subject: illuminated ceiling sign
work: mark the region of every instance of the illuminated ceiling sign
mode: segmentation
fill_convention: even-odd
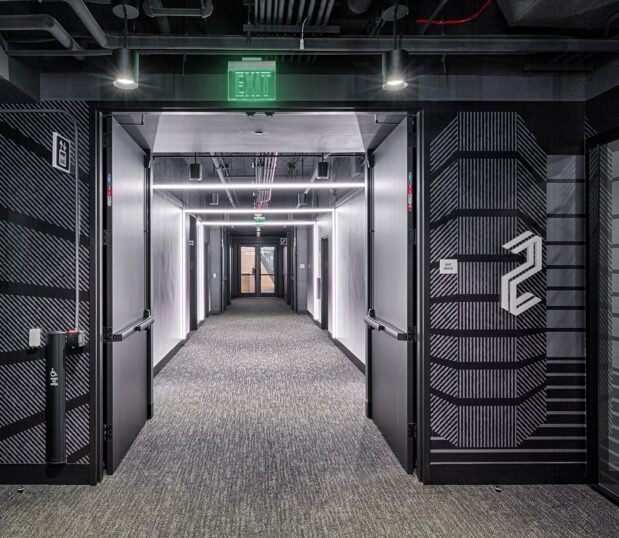
[[[276,63],[273,61],[262,61],[256,58],[252,58],[237,62],[228,62],[228,101],[248,101],[252,102],[265,101],[274,101],[276,98]]]

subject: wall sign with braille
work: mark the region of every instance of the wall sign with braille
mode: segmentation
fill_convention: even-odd
[[[458,274],[458,259],[441,259],[439,263],[439,270],[440,274]]]
[[[58,133],[54,131],[53,136],[52,167],[53,167],[66,173],[70,173],[70,158],[71,144],[69,140]]]

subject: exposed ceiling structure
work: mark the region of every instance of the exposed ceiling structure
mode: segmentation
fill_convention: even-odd
[[[239,210],[254,210],[268,221],[308,219],[317,215],[316,210],[328,210],[347,197],[363,189],[365,175],[364,160],[366,151],[377,146],[406,116],[402,113],[377,114],[348,112],[328,113],[167,113],[116,114],[115,118],[143,148],[152,151],[155,188],[181,200],[186,208],[198,210],[197,215],[203,220],[253,220],[254,212],[238,214]],[[264,226],[260,229],[264,235],[285,233],[285,228]],[[236,227],[235,234],[255,235],[255,227]],[[295,185],[284,190],[278,189],[284,184]],[[250,190],[239,186],[251,184]],[[286,209],[285,213],[271,212]]]
[[[182,74],[189,73],[223,73],[228,60],[249,54],[279,61],[288,73],[330,72],[380,73],[379,58],[396,47],[408,52],[408,61],[418,65],[427,59],[428,70],[446,71],[445,57],[465,62],[465,57],[501,56],[503,65],[517,65],[520,69],[535,56],[538,62],[569,64],[582,60],[603,62],[619,53],[619,42],[613,37],[619,30],[619,7],[615,0],[415,0],[232,0],[0,0],[0,27],[2,47],[8,56],[19,58],[34,70],[52,72],[104,73],[117,68],[121,62],[130,69],[135,67],[130,56],[116,53],[124,49],[140,57],[139,68],[142,72]]]

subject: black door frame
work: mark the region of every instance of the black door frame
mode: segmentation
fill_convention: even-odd
[[[280,289],[279,274],[280,269],[279,264],[278,255],[280,248],[279,237],[269,238],[248,238],[240,237],[233,240],[233,249],[236,257],[234,276],[236,287],[238,297],[278,297]],[[262,294],[260,287],[260,246],[272,246],[275,248],[274,265],[274,279],[275,289],[274,293]],[[255,293],[241,293],[241,286],[240,282],[241,276],[241,264],[240,253],[241,247],[250,247],[255,248]]]
[[[92,231],[90,246],[90,281],[95,284],[90,286],[90,335],[101,335],[102,319],[99,309],[102,299],[102,256],[103,234],[101,203],[104,195],[103,188],[104,183],[103,168],[104,133],[103,118],[115,113],[142,113],[171,111],[217,113],[245,111],[253,112],[264,107],[231,107],[228,102],[215,102],[133,101],[92,101],[90,108],[90,129],[91,203],[90,222]],[[429,220],[425,208],[429,202],[429,193],[425,186],[425,164],[429,155],[429,150],[424,143],[423,111],[418,102],[394,101],[389,104],[379,101],[351,102],[336,106],[330,101],[311,102],[281,102],[269,105],[268,111],[304,113],[339,112],[358,112],[374,114],[405,113],[417,116],[417,190],[415,197],[417,210],[417,250],[419,267],[425,268],[429,259],[429,243],[424,236]],[[102,340],[91,341],[90,392],[91,417],[90,426],[90,483],[94,485],[102,480],[103,402]],[[429,372],[425,366],[428,351],[424,337],[417,339],[417,417],[418,422],[417,453],[420,463],[416,471],[421,482],[429,474],[429,433],[426,426],[429,422]],[[424,335],[427,330],[429,275],[426,271],[419,271],[416,281],[418,294],[417,308],[418,316],[417,334]],[[289,233],[288,247],[289,269],[289,300],[294,311],[296,305],[296,246],[293,233]],[[366,370],[371,377],[371,358],[368,352]],[[366,196],[370,187],[366,179]],[[366,270],[371,270],[369,262]],[[207,288],[211,285],[207,279]]]
[[[423,120],[421,112],[408,115],[407,133],[409,202],[412,206],[408,213],[407,224],[408,233],[407,254],[407,281],[410,285],[407,300],[407,316],[410,326],[404,329],[408,331],[407,358],[411,375],[408,383],[407,414],[415,420],[409,433],[414,450],[408,452],[408,461],[404,464],[408,473],[416,472],[419,480],[423,482],[425,465],[429,463],[429,453],[425,451],[429,444],[429,435],[425,434],[425,425],[429,423],[429,395],[425,396],[422,381],[426,379],[429,388],[429,378],[424,370],[424,339],[419,336],[427,333],[420,326],[421,319],[425,320],[424,304],[421,299],[427,292],[423,289],[425,282],[420,279],[424,271],[418,271],[420,260],[424,259],[421,249],[430,248],[423,238],[424,220],[425,216],[422,212],[423,202],[423,163],[422,152]],[[374,294],[373,284],[374,270],[373,260],[374,244],[374,222],[373,200],[374,192],[374,156],[372,151],[367,154],[366,177],[366,299],[369,313],[373,316],[374,308],[373,300]],[[366,326],[366,417],[373,418],[372,399],[372,327]]]
[[[587,480],[595,490],[617,503],[619,498],[611,492],[599,485],[599,367],[598,363],[599,351],[598,329],[599,325],[598,305],[599,289],[599,258],[600,246],[599,223],[599,212],[595,213],[592,209],[599,208],[599,204],[593,197],[599,194],[599,177],[592,177],[590,173],[591,166],[590,152],[594,147],[619,140],[619,129],[614,129],[585,139],[584,155],[585,159],[585,192],[586,238],[587,242],[585,266],[586,270],[586,344],[587,356],[590,360],[586,360],[586,382],[587,464]]]
[[[111,247],[113,239],[112,219],[113,207],[108,197],[111,196],[111,186],[101,181],[97,201],[98,228],[100,232],[100,239],[98,252],[102,264],[96,276],[101,288],[100,320],[102,337],[97,343],[97,372],[101,381],[97,388],[97,422],[99,426],[96,437],[97,443],[96,451],[98,458],[94,463],[97,482],[102,479],[106,465],[105,459],[108,451],[104,443],[112,441],[103,430],[105,424],[110,422],[110,418],[106,416],[108,409],[108,400],[111,396],[111,389],[108,384],[108,370],[104,362],[106,353],[111,355],[114,345],[110,331],[113,325],[112,311],[113,301],[113,291],[107,277],[112,272],[113,262]],[[145,152],[144,169],[144,318],[149,317],[152,308],[151,224],[152,182],[152,158],[150,152]],[[101,115],[100,122],[101,152],[100,156],[101,176],[111,179],[112,155],[112,137],[113,123],[111,115]],[[152,418],[154,406],[153,397],[153,342],[152,329],[146,328],[146,364],[147,390],[146,413],[147,419]]]
[[[330,256],[330,242],[328,237],[320,237],[320,244],[321,266],[321,313],[320,328],[327,331],[329,327],[329,302],[330,288],[329,284],[330,274],[329,270]]]

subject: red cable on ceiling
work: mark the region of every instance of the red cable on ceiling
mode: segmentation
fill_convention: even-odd
[[[469,17],[462,19],[440,20],[419,19],[415,22],[421,24],[444,25],[458,25],[467,23],[472,21],[479,17],[489,6],[493,0],[486,0],[483,6],[475,13]]]

